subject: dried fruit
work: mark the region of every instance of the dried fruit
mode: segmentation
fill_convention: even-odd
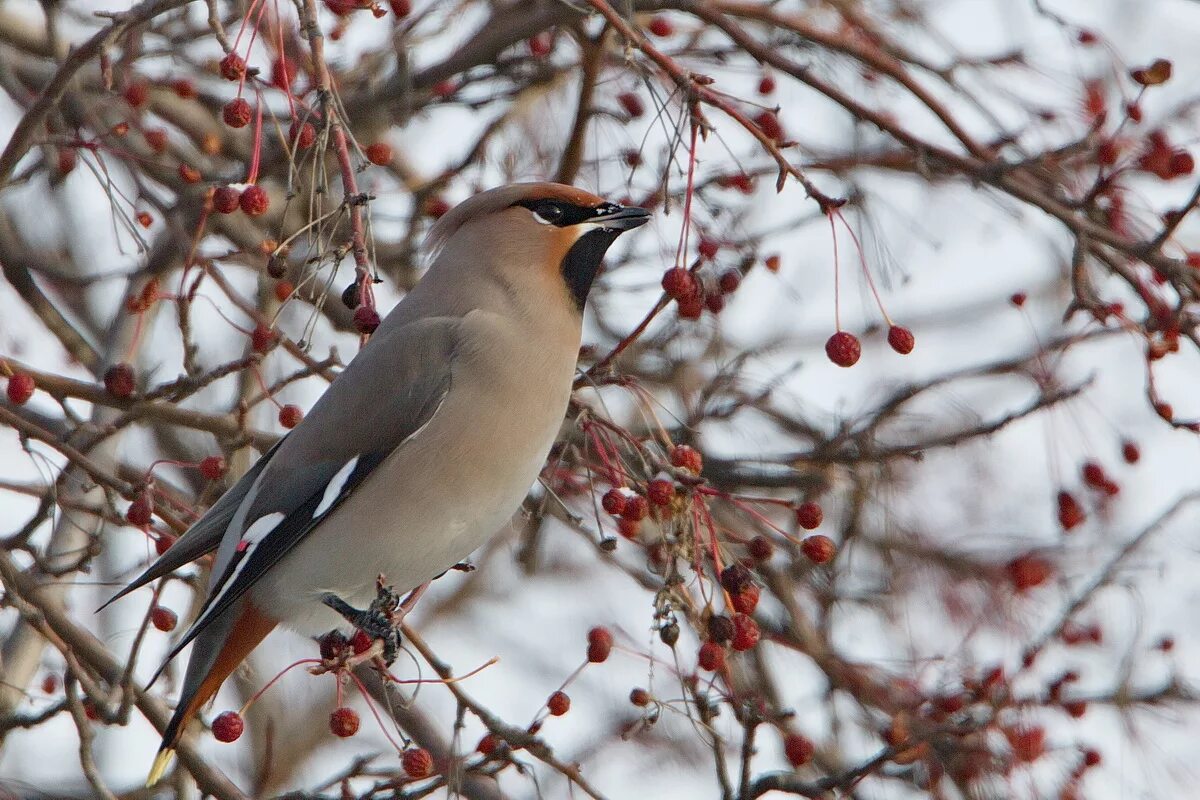
[[[716,240],[706,237],[701,237],[698,244],[698,252],[701,258],[709,260],[713,259],[719,251],[720,245]]]
[[[753,575],[747,567],[737,562],[724,568],[720,574],[720,582],[723,589],[731,595],[738,594],[753,584]]]
[[[725,654],[723,648],[715,642],[711,641],[707,641],[701,644],[698,655],[698,664],[701,669],[712,672],[722,669],[725,665]]]
[[[673,34],[674,28],[670,21],[666,17],[659,15],[655,15],[649,22],[647,26],[648,31],[655,36],[660,37],[666,37]]]
[[[819,504],[813,501],[806,501],[796,508],[795,516],[798,524],[803,528],[807,530],[813,530],[820,526],[823,520],[823,509]]]
[[[754,584],[750,584],[739,592],[732,595],[732,603],[735,610],[742,614],[752,614],[756,608],[760,598],[760,588]]]
[[[742,278],[741,273],[736,270],[727,270],[718,278],[718,285],[722,293],[729,294],[734,292],[739,288]]]
[[[223,457],[215,455],[203,458],[199,464],[199,470],[203,477],[209,480],[218,480],[222,478],[226,472],[227,466]]]
[[[409,777],[416,779],[424,778],[432,774],[433,762],[431,754],[425,749],[417,747],[405,749],[401,758],[401,766]]]
[[[547,702],[547,707],[551,715],[556,716],[561,716],[567,713],[570,707],[570,697],[564,692],[560,690],[554,692],[549,698]]]
[[[777,115],[773,111],[765,110],[754,117],[753,121],[759,128],[767,138],[777,141],[781,140],[784,136],[784,132]]]
[[[368,160],[375,165],[384,166],[391,163],[393,155],[392,147],[387,142],[374,142],[367,147],[365,153]]]
[[[861,353],[861,346],[859,340],[854,335],[844,331],[838,331],[829,338],[825,345],[825,350],[828,357],[834,364],[846,368],[853,366],[859,360]]]
[[[904,355],[911,353],[915,345],[915,339],[911,331],[903,326],[893,325],[889,328],[887,339],[889,344],[895,352]]]
[[[623,92],[617,95],[617,102],[630,118],[638,118],[644,115],[645,111],[644,103],[638,95],[632,92]]]
[[[679,626],[674,622],[670,622],[661,626],[659,630],[659,636],[661,641],[666,645],[673,648],[677,642],[680,634]]]
[[[319,641],[319,649],[321,657],[326,660],[331,660],[340,657],[349,645],[349,640],[340,631],[334,630],[325,634]]]
[[[769,539],[762,535],[756,535],[748,544],[747,548],[751,557],[760,562],[769,560],[773,554],[774,546]]]
[[[836,544],[828,537],[820,534],[807,537],[801,542],[801,549],[805,556],[815,564],[826,564],[836,556]]]
[[[279,410],[278,420],[281,426],[290,429],[295,427],[303,420],[303,412],[297,405],[289,404],[284,406]]]
[[[755,621],[746,614],[742,613],[733,616],[734,634],[731,640],[731,645],[734,650],[739,652],[751,649],[759,642],[761,635],[759,627]]]
[[[639,707],[645,707],[650,703],[651,699],[649,692],[641,688],[634,688],[630,693],[629,699],[632,704]]]
[[[150,525],[153,512],[153,499],[150,491],[142,491],[136,496],[126,512],[126,520],[133,525],[143,527]]]
[[[276,338],[274,331],[265,324],[258,323],[251,333],[251,340],[252,350],[257,353],[264,354],[270,350]]]
[[[131,107],[136,108],[140,107],[145,104],[148,99],[148,86],[145,81],[136,80],[130,82],[126,87],[123,94],[126,101]]]
[[[129,398],[135,392],[135,381],[133,368],[129,364],[122,362],[111,366],[102,377],[107,392],[117,398]]]
[[[721,614],[715,614],[708,618],[707,627],[708,638],[713,641],[719,643],[724,643],[729,641],[733,637],[735,630],[732,620],[728,616]]]
[[[609,656],[613,643],[613,637],[610,631],[602,626],[596,626],[589,630],[587,638],[588,642],[587,656],[590,663],[603,663]]]
[[[647,516],[649,509],[649,504],[646,498],[640,495],[634,495],[626,498],[626,503],[621,515],[625,519],[636,521],[640,521]]]
[[[649,481],[646,490],[646,496],[649,502],[657,506],[666,506],[670,504],[675,495],[675,489],[672,481],[665,479],[657,478]]]
[[[33,377],[25,373],[17,373],[9,377],[6,392],[9,402],[15,405],[24,405],[32,396],[36,387]]]
[[[230,52],[219,61],[219,69],[221,76],[227,80],[234,81],[239,81],[246,75],[246,63],[238,54]]]
[[[260,216],[268,210],[270,202],[268,194],[260,185],[250,185],[241,194],[239,205],[243,212],[252,217]]]
[[[316,138],[316,130],[312,123],[294,120],[289,129],[288,140],[297,150],[306,150],[313,146]]]
[[[673,299],[679,301],[698,295],[698,283],[690,271],[682,267],[675,267],[664,272],[661,284],[664,292]]]
[[[486,757],[491,755],[495,750],[499,743],[494,734],[489,733],[482,736],[475,750]]]
[[[347,738],[356,734],[360,727],[360,716],[350,707],[340,707],[331,712],[329,723],[330,731],[335,735],[342,738]]]
[[[626,505],[626,496],[623,490],[618,488],[612,488],[605,493],[601,499],[601,505],[606,512],[615,516],[621,515]]]
[[[360,305],[354,310],[353,321],[356,330],[360,333],[366,335],[372,334],[379,326],[381,322],[380,316],[376,310],[372,307],[367,305]]]
[[[803,735],[795,733],[790,733],[785,736],[784,743],[784,750],[786,758],[793,767],[800,767],[810,762],[815,754],[815,746],[813,742]]]
[[[1137,83],[1143,86],[1154,86],[1163,84],[1171,78],[1173,69],[1172,61],[1160,58],[1155,60],[1148,66],[1144,68],[1136,68],[1130,71],[1130,77]]]
[[[244,721],[240,714],[234,711],[225,711],[216,717],[212,724],[212,731],[214,736],[218,741],[227,743],[235,741],[240,738],[244,730]]]
[[[234,213],[240,206],[241,191],[229,186],[223,186],[215,189],[212,196],[213,208],[218,212],[224,214]]]
[[[278,302],[283,303],[287,302],[292,296],[295,291],[295,287],[290,281],[280,280],[274,285],[274,293]]]
[[[222,116],[223,120],[229,127],[236,128],[242,128],[249,124],[252,114],[252,110],[249,103],[243,98],[239,97],[230,101],[223,107]]]

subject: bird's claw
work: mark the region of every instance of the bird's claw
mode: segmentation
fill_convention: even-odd
[[[377,588],[377,596],[366,610],[356,609],[333,593],[326,593],[321,598],[322,603],[340,615],[351,625],[367,634],[372,640],[378,639],[383,642],[383,660],[388,667],[394,662],[401,643],[401,639],[398,624],[403,615],[396,615],[400,605],[400,596],[389,587],[380,583]]]

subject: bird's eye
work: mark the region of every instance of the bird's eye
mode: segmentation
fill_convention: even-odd
[[[564,216],[564,209],[560,204],[553,202],[545,202],[539,204],[533,209],[533,213],[535,220],[542,224],[554,224]]]

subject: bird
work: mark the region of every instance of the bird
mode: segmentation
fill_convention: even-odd
[[[608,249],[621,234],[648,222],[648,210],[617,204],[568,184],[515,183],[480,192],[448,211],[432,225],[424,243],[429,267],[417,285],[398,303],[300,423],[272,447],[167,550],[109,603],[216,550],[207,596],[192,625],[171,649],[155,677],[189,644],[193,645],[177,704],[146,782],[151,787],[164,775],[185,728],[237,667],[277,625],[313,637],[345,625],[344,609],[365,608],[377,595],[379,577],[401,592],[417,588],[464,559],[506,523],[534,483],[563,423],[576,371],[585,302]]]

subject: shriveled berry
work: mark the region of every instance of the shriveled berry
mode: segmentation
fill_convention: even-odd
[[[103,379],[106,391],[113,396],[119,398],[127,398],[133,395],[135,388],[135,378],[133,369],[129,364],[122,362],[112,366],[105,372]]]
[[[135,498],[127,510],[125,515],[128,522],[139,527],[143,527],[147,526],[151,523],[153,511],[153,500],[150,491],[142,491]]]
[[[417,779],[425,778],[432,773],[433,761],[431,754],[423,748],[417,747],[405,749],[401,758],[401,765],[407,775],[412,778]]]
[[[227,467],[225,460],[220,456],[214,455],[203,458],[199,464],[199,470],[202,476],[208,480],[220,480],[225,474]]]
[[[6,392],[9,402],[15,405],[24,405],[32,396],[36,387],[35,381],[31,375],[24,373],[17,373],[9,377]]]
[[[571,702],[569,696],[564,692],[560,690],[554,692],[549,698],[547,702],[547,707],[551,715],[556,716],[561,716],[567,713],[570,707]]]
[[[368,335],[374,332],[379,326],[381,322],[380,316],[376,310],[372,307],[367,305],[360,305],[355,309],[353,317],[353,322],[356,329],[361,334]]]
[[[279,412],[278,419],[281,426],[290,429],[295,427],[303,420],[303,412],[297,405],[289,404],[282,407]]]
[[[634,495],[626,498],[625,506],[621,514],[623,518],[635,521],[639,521],[643,519],[647,516],[649,509],[649,503],[647,499],[640,495]]]
[[[246,64],[243,58],[235,53],[231,52],[222,58],[219,64],[219,70],[222,77],[230,81],[239,81],[246,75]]]
[[[613,637],[610,631],[602,626],[596,626],[589,630],[587,638],[588,642],[587,658],[590,663],[603,663],[609,656],[613,643]]]
[[[380,142],[371,143],[366,149],[365,153],[369,161],[376,165],[384,166],[392,162],[393,153],[391,145],[385,142]]]
[[[760,588],[756,585],[751,583],[737,593],[732,595],[732,603],[735,610],[742,614],[752,614],[756,608],[760,598]]]
[[[678,468],[684,469],[694,474],[698,474],[702,471],[703,461],[701,454],[693,448],[687,445],[677,445],[670,450],[670,458],[672,465]]]
[[[675,489],[672,481],[665,479],[657,478],[649,481],[647,485],[646,494],[648,501],[657,506],[666,506],[670,504],[675,495]]]
[[[354,281],[346,286],[341,295],[341,302],[349,309],[354,310],[361,304],[361,293],[358,281]]]
[[[1154,86],[1163,84],[1171,78],[1173,69],[1172,62],[1166,59],[1158,58],[1145,68],[1135,68],[1130,71],[1130,77],[1137,83],[1143,86]]]
[[[177,626],[178,620],[177,614],[171,609],[161,606],[156,605],[151,610],[150,616],[151,622],[156,629],[163,632],[170,632]]]
[[[606,512],[615,516],[621,515],[626,505],[626,496],[623,490],[616,488],[612,488],[605,493],[601,499],[601,505]]]
[[[819,504],[813,501],[807,501],[798,506],[795,513],[797,523],[803,528],[807,530],[813,530],[820,526],[823,520],[823,509]]]
[[[631,690],[629,698],[632,705],[640,707],[645,707],[651,702],[651,696],[647,690],[640,688],[635,688]]]
[[[825,564],[832,560],[836,554],[836,545],[829,537],[817,534],[805,538],[801,544],[801,549],[805,556],[815,564]]]
[[[734,634],[734,626],[732,621],[728,616],[721,614],[714,614],[709,619],[707,625],[708,638],[713,641],[719,643],[724,643],[730,640]]]
[[[220,213],[227,214],[234,213],[240,206],[241,191],[228,186],[223,186],[215,189],[212,199],[213,203],[213,209]]]
[[[360,718],[356,711],[348,707],[340,707],[331,712],[329,723],[330,731],[335,735],[342,738],[347,738],[356,734],[360,727]]]
[[[232,742],[240,738],[244,730],[244,721],[240,714],[234,711],[225,711],[218,715],[212,723],[212,731],[214,736],[218,741],[226,743]]]
[[[758,644],[761,634],[759,627],[753,618],[741,612],[733,617],[734,634],[731,640],[731,646],[734,650],[739,652],[751,649]]]
[[[1022,308],[1027,300],[1027,294],[1024,292],[1017,292],[1010,295],[1009,302],[1015,307]]]
[[[722,646],[713,641],[705,641],[700,647],[698,654],[698,664],[700,668],[708,671],[713,672],[723,669],[725,665],[725,653]]]
[[[268,210],[270,202],[269,195],[260,185],[250,185],[242,192],[239,203],[240,207],[245,214],[252,217],[260,216]]]
[[[636,94],[632,92],[623,92],[617,95],[617,102],[629,117],[634,118],[638,118],[644,115],[645,111],[645,106],[641,98]]]
[[[680,633],[679,625],[673,622],[669,622],[659,628],[659,636],[661,641],[669,647],[674,647],[678,640]]]
[[[861,346],[858,338],[846,331],[838,331],[829,338],[825,345],[825,350],[828,357],[834,364],[846,368],[853,366],[859,360],[861,353]]]
[[[815,754],[815,745],[811,740],[801,734],[790,733],[785,736],[784,743],[784,752],[789,763],[794,767],[800,767],[810,762]]]
[[[337,630],[333,630],[322,636],[319,642],[319,648],[322,659],[331,660],[337,658],[343,654],[349,645],[349,641],[344,634]]]
[[[664,272],[661,284],[664,291],[671,299],[680,300],[698,295],[698,283],[690,271],[682,267],[675,267]]]
[[[747,548],[751,557],[760,562],[769,560],[773,556],[774,546],[769,539],[762,535],[756,535],[748,544]]]
[[[223,107],[222,116],[224,121],[229,127],[236,128],[242,128],[249,124],[252,113],[251,105],[243,98],[239,97],[230,101]]]
[[[904,355],[911,353],[915,345],[915,339],[911,331],[903,326],[893,325],[889,328],[887,339],[889,344],[895,352]]]
[[[731,595],[736,595],[749,586],[753,585],[753,575],[747,567],[739,563],[734,563],[724,568],[720,574],[720,582],[723,589]]]

